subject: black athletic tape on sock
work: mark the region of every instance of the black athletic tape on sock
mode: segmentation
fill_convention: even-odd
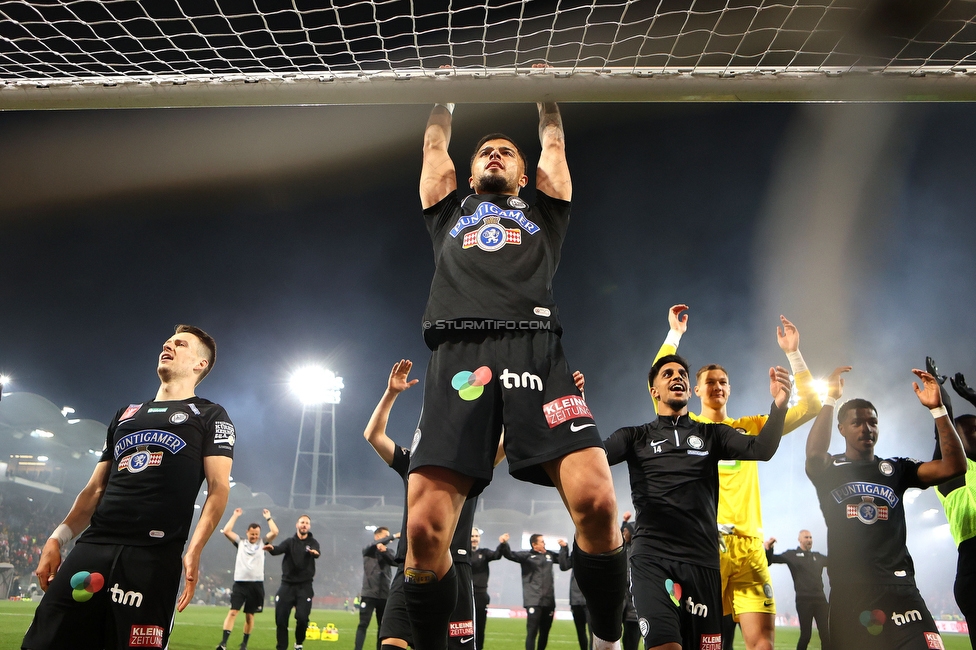
[[[572,555],[573,569],[577,583],[586,600],[591,630],[594,635],[606,641],[616,641],[620,639],[622,631],[621,626],[626,591],[627,569],[627,556],[622,546],[608,553],[595,555],[584,552],[575,543]]]
[[[404,582],[404,593],[407,611],[410,620],[415,650],[446,650],[448,646],[448,634],[450,618],[457,602],[457,580],[454,566],[441,579],[425,582]],[[408,568],[405,573],[416,570]]]

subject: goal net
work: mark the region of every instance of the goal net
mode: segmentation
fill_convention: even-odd
[[[534,101],[543,98],[568,101],[781,100],[976,100],[976,0],[450,0],[438,3],[409,0],[46,0],[36,1],[0,0],[0,109],[90,107]]]

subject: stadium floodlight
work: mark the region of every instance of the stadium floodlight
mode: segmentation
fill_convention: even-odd
[[[41,455],[37,457],[37,460],[42,462],[46,462],[50,459],[48,458],[50,457]]]
[[[293,373],[290,383],[291,389],[305,406],[312,406],[320,404],[336,404],[340,403],[341,391],[344,387],[342,378],[335,375],[335,373],[320,366],[313,365],[301,368]]]
[[[73,407],[67,406],[63,406],[61,410],[61,412],[62,416],[66,417],[70,414],[71,414],[75,413],[75,409]]]
[[[30,434],[31,437],[36,438],[50,438],[54,437],[54,433],[52,432],[41,429],[34,429]]]
[[[0,374],[0,387],[7,384],[11,381],[11,377],[5,374]]]
[[[331,482],[325,493],[328,502],[336,504],[336,405],[340,403],[341,391],[344,387],[343,379],[332,371],[316,365],[309,365],[296,370],[292,375],[290,382],[291,389],[303,404],[302,416],[295,459],[289,503],[289,508],[294,508],[295,487],[299,465],[299,459],[303,454],[311,457],[310,492],[297,494],[297,496],[309,496],[309,508],[316,508],[319,492],[319,466],[320,458],[325,457],[329,464]],[[323,451],[321,437],[323,405],[328,405],[331,418],[331,441],[328,451]],[[306,415],[309,411],[314,414],[314,431],[312,451],[302,451],[302,441]]]

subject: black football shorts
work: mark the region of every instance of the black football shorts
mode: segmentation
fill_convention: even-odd
[[[637,611],[640,630],[645,647],[649,648],[668,643],[679,643],[682,648],[698,650],[722,650],[721,626],[722,622],[721,577],[719,570],[644,554],[631,556],[631,575],[633,596]]]
[[[411,472],[422,466],[441,466],[474,478],[475,482],[468,496],[476,496],[491,480],[493,464],[501,432],[505,432],[504,446],[512,477],[550,487],[553,483],[541,465],[580,449],[603,445],[600,435],[589,409],[575,385],[558,336],[550,332],[500,331],[443,341],[433,352],[426,374],[423,411],[412,445]]]
[[[68,554],[36,610],[33,620],[21,647],[27,650],[89,650],[136,648],[166,648],[172,627],[174,612],[181,579],[183,540],[162,545],[136,546],[78,543]]]

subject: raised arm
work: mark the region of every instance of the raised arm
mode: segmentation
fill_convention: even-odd
[[[834,404],[842,397],[845,381],[842,375],[852,370],[851,366],[836,367],[827,379],[828,388],[827,397],[808,435],[806,446],[806,458],[805,467],[807,475],[811,477],[818,475],[827,467],[830,462],[829,448],[834,414]]]
[[[976,405],[976,390],[975,390],[967,384],[963,373],[956,373],[950,380],[952,386],[957,393],[975,407]]]
[[[772,457],[778,448],[782,435],[787,409],[787,405],[792,389],[788,371],[780,365],[769,369],[770,391],[773,401],[768,418],[757,436],[747,436],[740,434],[737,430],[725,425],[715,425],[721,427],[723,444],[725,448],[725,457],[729,458],[767,461]]]
[[[36,572],[41,590],[46,591],[50,580],[53,579],[61,563],[61,550],[70,540],[87,528],[94,512],[104,493],[110,473],[110,465],[108,461],[101,461],[96,466],[87,484],[77,496],[68,514],[44,545]]]
[[[239,543],[240,537],[233,530],[234,525],[243,512],[243,508],[236,508],[232,513],[227,523],[221,531],[231,542],[235,544]]]
[[[563,539],[559,539],[558,542],[560,549],[557,556],[557,563],[561,571],[567,571],[573,568],[572,562],[569,554],[568,543]]]
[[[266,509],[263,509],[262,513],[269,526],[269,531],[265,536],[264,540],[265,544],[269,544],[279,535],[279,530],[271,514],[270,510]]]
[[[819,411],[821,406],[819,398],[813,384],[813,378],[799,350],[799,334],[796,326],[784,316],[780,315],[781,327],[777,327],[777,341],[780,347],[787,356],[796,382],[797,393],[799,398],[798,402],[788,410],[784,427],[784,433],[790,432],[814,418]]]
[[[537,168],[536,189],[553,198],[570,201],[572,197],[572,184],[565,152],[565,137],[560,112],[555,102],[537,103],[539,114],[539,133],[542,150]]]
[[[918,468],[918,479],[927,486],[937,485],[966,472],[966,456],[959,436],[942,402],[941,387],[933,375],[918,369],[911,370],[922,383],[922,388],[917,382],[913,382],[912,386],[921,404],[930,410],[936,421],[939,437],[939,443],[943,458],[922,463]]]
[[[677,304],[670,308],[668,313],[669,331],[664,342],[652,361],[652,365],[665,355],[676,354],[681,338],[687,330],[687,325],[689,316],[685,313],[688,309],[687,304]],[[657,414],[657,401],[652,395],[651,400]],[[648,385],[648,391],[650,391],[650,385]]]
[[[457,188],[457,182],[455,168],[448,151],[451,134],[452,113],[454,108],[454,104],[435,104],[429,117],[424,135],[423,152],[423,163],[420,182],[420,196],[423,210],[433,206]]]
[[[207,484],[207,496],[198,521],[186,550],[183,561],[185,576],[185,584],[184,589],[178,600],[177,611],[182,612],[192,600],[198,578],[200,555],[204,546],[216,528],[225,509],[229,494],[232,458],[224,456],[206,456],[204,460],[204,472]]]
[[[400,393],[418,383],[418,379],[408,380],[408,376],[412,366],[412,361],[402,359],[393,366],[388,381],[388,387],[374,409],[363,435],[376,452],[386,464],[392,466],[396,444],[389,437],[386,432],[390,412],[397,397]]]

